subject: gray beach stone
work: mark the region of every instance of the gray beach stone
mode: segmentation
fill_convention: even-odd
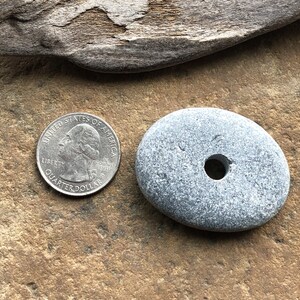
[[[192,108],[177,111],[170,114],[157,121],[147,132],[140,143],[137,153],[136,164],[136,173],[139,186],[147,199],[164,214],[179,222],[189,226],[204,230],[230,232],[246,230],[260,226],[275,216],[284,203],[288,194],[290,182],[289,168],[285,157],[280,147],[266,131],[254,122],[238,114],[224,110],[212,108]]]

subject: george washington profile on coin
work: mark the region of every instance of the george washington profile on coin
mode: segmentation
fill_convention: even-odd
[[[48,184],[62,193],[74,196],[83,196],[91,194],[103,188],[112,180],[118,169],[120,161],[120,145],[117,137],[110,125],[96,116],[85,113],[72,113],[61,117],[52,122],[44,131],[39,140],[37,148],[37,162],[39,170],[41,174]]]
[[[95,163],[100,160],[100,136],[98,132],[91,126],[87,124],[80,124],[75,126],[70,130],[66,134],[59,142],[59,150],[58,155],[64,162],[64,172],[59,176],[63,179],[72,182],[80,182],[91,181],[97,176],[97,171]]]

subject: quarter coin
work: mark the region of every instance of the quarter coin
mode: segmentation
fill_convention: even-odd
[[[65,115],[52,122],[44,131],[41,135],[37,147],[37,163],[40,173],[49,185],[61,193],[73,196],[85,196],[97,192],[103,188],[112,180],[118,169],[120,161],[120,144],[115,132],[105,121],[96,116],[86,113],[79,112]]]

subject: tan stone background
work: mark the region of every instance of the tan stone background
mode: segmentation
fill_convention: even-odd
[[[299,174],[300,148],[300,21],[285,28],[206,58],[168,69],[137,75],[118,75],[96,74],[79,68],[68,62],[49,58],[0,57],[0,122],[1,126],[0,221],[0,299],[257,299],[300,299],[300,207],[299,203],[300,189]],[[182,226],[164,216],[146,202],[138,189],[134,172],[134,162],[136,149],[146,129],[159,118],[182,107],[210,106],[228,109],[249,117],[261,125],[277,140],[288,158],[292,179],[290,195],[286,204],[277,217],[261,228],[244,233],[226,234],[202,232]],[[45,126],[60,115],[77,111],[84,111],[98,115],[110,123],[118,134],[122,147],[122,162],[116,177],[108,187],[93,196],[77,200],[63,196],[48,186],[39,175],[35,161],[35,149],[38,138]]]

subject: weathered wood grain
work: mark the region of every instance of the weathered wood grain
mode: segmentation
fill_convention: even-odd
[[[142,0],[76,0],[72,1],[64,0],[0,0],[0,54],[23,55],[51,55],[64,57],[82,66],[93,70],[105,72],[134,72],[154,69],[176,64],[206,55],[231,46],[257,35],[267,32],[299,19],[300,15],[300,0]]]

